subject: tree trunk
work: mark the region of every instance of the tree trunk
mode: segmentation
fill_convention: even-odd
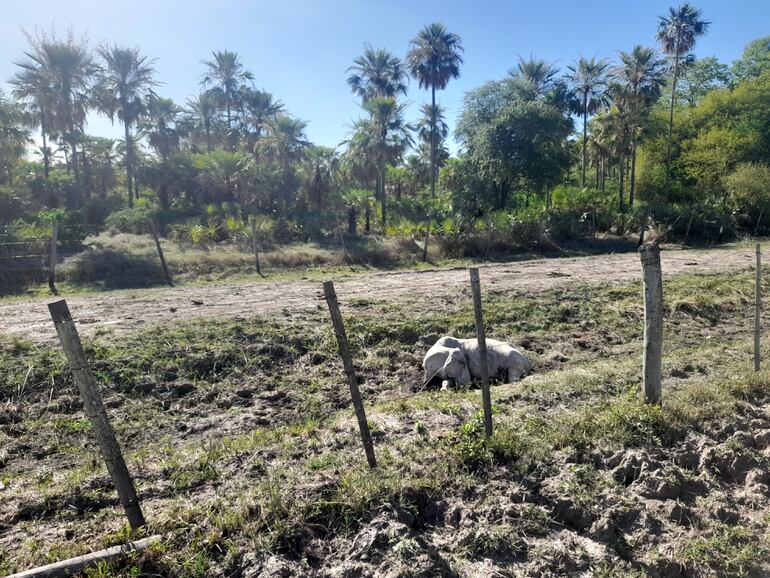
[[[371,206],[369,202],[367,202],[365,209],[365,232],[369,233],[370,231],[371,213]]]
[[[42,120],[41,122],[41,131],[43,147],[44,174],[45,180],[48,180],[50,171],[50,161],[48,148],[47,143],[47,134],[45,128],[42,127]]]
[[[619,174],[619,181],[618,179],[619,186],[618,190],[619,194],[619,211],[623,213],[625,209],[624,200],[624,170],[625,158],[621,157],[618,168]]]
[[[125,160],[127,185],[128,203],[129,208],[133,208],[133,145],[130,130],[130,126],[128,122],[124,121],[124,128],[126,148],[126,155]]]
[[[357,222],[358,212],[356,207],[350,207],[348,211],[348,233],[353,236],[357,236]]]
[[[381,211],[381,221],[383,230],[383,234],[386,234],[386,222],[387,224],[386,208],[385,175],[385,167],[383,161],[378,161],[378,177],[380,193]]]
[[[582,156],[582,187],[585,188],[586,184],[586,175],[587,153],[587,99],[588,95],[586,91],[583,96],[583,133]]]
[[[431,115],[431,197],[435,198],[435,182],[436,172],[435,168],[436,138],[435,97],[435,87],[433,84],[431,87],[432,104]]]
[[[669,116],[669,123],[667,141],[666,170],[665,191],[666,196],[669,196],[668,188],[670,181],[672,136],[673,126],[673,119],[677,81],[678,79],[680,51],[680,39],[678,34],[677,36],[675,58],[675,63],[673,77]]]
[[[632,142],[631,159],[631,166],[629,176],[629,205],[632,209],[634,207],[635,193],[635,183],[636,161],[636,142]]]

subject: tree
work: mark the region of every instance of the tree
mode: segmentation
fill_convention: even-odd
[[[167,160],[172,154],[178,150],[181,136],[180,128],[177,124],[182,110],[172,99],[159,97],[152,94],[147,100],[146,111],[140,126],[143,131],[148,143],[158,154],[163,160]]]
[[[684,66],[678,88],[679,97],[677,103],[694,108],[710,91],[731,85],[733,77],[728,66],[720,62],[714,57],[707,57],[699,59],[693,59]]]
[[[556,108],[544,102],[516,99],[510,103],[495,117],[474,127],[470,141],[466,143],[468,159],[473,166],[474,178],[480,178],[491,186],[494,197],[492,208],[499,209],[507,207],[513,192],[521,191],[528,195],[530,191],[542,192],[546,186],[555,184],[569,164],[570,156],[565,142],[572,129],[571,122]],[[473,115],[473,111],[464,110],[463,114]]]
[[[614,68],[613,74],[619,90],[613,90],[618,108],[622,110],[629,133],[629,143],[631,158],[631,164],[629,180],[629,206],[633,207],[635,192],[636,152],[639,134],[652,106],[659,98],[664,84],[663,69],[664,62],[657,55],[654,49],[636,45],[630,53],[620,52],[620,65]]]
[[[354,64],[348,68],[348,72],[352,72],[348,78],[347,82],[353,92],[362,98],[363,102],[379,97],[397,97],[399,93],[406,95],[407,87],[407,78],[401,60],[384,49],[375,49],[369,44],[364,44],[364,54],[354,60]]]
[[[757,77],[770,69],[770,36],[766,36],[754,40],[747,45],[744,50],[741,57],[732,64],[732,71],[737,81],[741,81]]]
[[[657,34],[657,38],[666,54],[673,59],[673,69],[666,159],[666,187],[670,179],[671,153],[671,143],[673,128],[673,121],[677,82],[680,71],[680,60],[694,49],[697,38],[707,32],[710,22],[701,19],[702,12],[687,2],[676,8],[669,8],[668,16],[660,16]]]
[[[98,53],[104,61],[105,67],[100,73],[97,99],[99,108],[113,120],[116,116],[124,125],[126,153],[125,157],[127,188],[129,208],[133,206],[133,183],[135,164],[135,146],[132,129],[139,119],[144,107],[143,100],[156,83],[153,78],[155,72],[152,59],[141,55],[138,48],[132,48],[104,45],[98,48]]]
[[[29,131],[25,126],[28,122],[21,107],[12,101],[0,89],[0,184],[12,184],[13,170],[16,163],[23,158],[28,144],[31,140]]]
[[[254,78],[251,72],[245,70],[237,53],[226,50],[212,52],[213,60],[204,61],[207,71],[202,81],[204,88],[212,84],[211,94],[215,96],[219,104],[225,111],[228,131],[227,140],[229,149],[233,151],[235,147],[236,135],[233,129],[233,122],[232,113],[237,104],[237,97],[244,82],[252,82]]]
[[[310,145],[305,133],[307,122],[287,115],[279,114],[271,121],[269,131],[260,144],[260,148],[267,158],[280,166],[281,172],[281,181],[280,186],[282,199],[285,209],[291,202],[290,194],[295,191],[298,185],[296,173],[293,169],[293,165],[306,159],[306,150]]]
[[[48,139],[55,135],[54,125],[55,121],[54,115],[56,104],[54,90],[49,77],[40,62],[30,57],[25,61],[15,63],[20,69],[10,82],[13,87],[13,97],[25,103],[28,111],[28,116],[33,125],[40,128],[42,143],[40,150],[43,158],[45,180],[49,178],[51,159],[51,150],[48,145]]]
[[[256,90],[248,86],[242,86],[238,100],[241,126],[246,135],[246,148],[251,154],[256,155],[258,148],[258,143],[275,118],[284,111],[284,105],[270,93],[262,90]]]
[[[431,88],[431,111],[437,111],[435,93],[437,89],[443,90],[451,79],[459,77],[460,67],[463,63],[461,38],[456,34],[448,32],[443,24],[435,23],[425,26],[410,43],[410,49],[405,60],[412,76],[418,79],[420,88]],[[435,197],[437,120],[434,113],[432,120],[431,158],[431,195]]]
[[[429,167],[436,172],[433,177],[435,183],[438,171],[444,163],[448,155],[444,143],[449,133],[449,128],[446,122],[444,108],[439,105],[433,106],[425,102],[421,107],[421,116],[416,125],[417,135],[421,142],[419,153],[422,158],[424,151],[428,152],[427,159]]]
[[[520,78],[530,85],[536,97],[545,97],[552,86],[555,80],[558,70],[554,65],[544,60],[536,58],[532,56],[526,60],[519,56],[516,68],[509,71],[509,75]]]
[[[340,159],[336,149],[322,146],[310,146],[307,150],[307,177],[306,184],[310,203],[313,208],[318,210],[323,208],[326,195],[340,185]]]
[[[376,197],[380,200],[382,209],[381,220],[384,231],[387,221],[385,179],[387,163],[393,164],[399,161],[405,151],[413,142],[410,134],[412,127],[405,122],[404,115],[406,105],[397,103],[394,97],[377,97],[366,102],[363,108],[371,115],[364,121],[359,121],[358,129],[364,133],[362,138],[365,142],[369,152],[373,157],[376,168]]]
[[[68,169],[74,170],[76,185],[80,179],[80,171],[77,148],[89,105],[92,82],[98,70],[88,46],[86,38],[76,39],[71,30],[63,40],[52,34],[41,33],[33,37],[26,35],[32,49],[25,53],[27,60],[19,64],[23,70],[28,70],[40,76],[40,88],[46,92],[40,98],[51,99],[52,111],[50,112],[51,130],[62,137],[69,150]]]
[[[190,125],[192,135],[202,135],[205,143],[207,152],[211,153],[213,149],[212,134],[215,130],[217,122],[217,105],[215,96],[210,91],[205,91],[200,93],[197,97],[187,100],[187,121]]]
[[[581,56],[577,62],[567,67],[570,72],[565,76],[577,98],[578,105],[575,111],[582,116],[583,126],[582,159],[582,186],[585,187],[586,183],[587,151],[587,122],[588,116],[598,111],[606,102],[605,93],[607,85],[607,75],[609,64],[605,59],[597,60],[593,57],[589,60]]]

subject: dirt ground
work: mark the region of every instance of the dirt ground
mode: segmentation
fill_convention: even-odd
[[[213,285],[209,286],[116,291],[66,298],[82,335],[93,335],[97,330],[106,329],[118,333],[129,332],[145,325],[198,318],[234,318],[274,312],[297,313],[322,306],[321,282],[307,280],[276,282],[262,282]],[[635,252],[584,257],[545,259],[481,266],[482,284],[493,291],[538,291],[575,283],[628,281],[640,275],[639,259]],[[468,276],[466,268],[455,268],[361,274],[353,274],[334,280],[341,303],[355,299],[366,299],[380,302],[418,300],[427,295],[440,299],[468,287]],[[749,248],[724,247],[715,249],[666,250],[661,253],[664,275],[737,271],[753,263],[755,253]],[[51,297],[0,302],[0,331],[7,336],[19,335],[37,341],[47,341],[56,337],[46,306]]]

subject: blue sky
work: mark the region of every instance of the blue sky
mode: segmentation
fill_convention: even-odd
[[[462,37],[466,56],[461,77],[438,96],[441,103],[447,108],[451,126],[460,110],[463,93],[487,80],[500,78],[515,64],[517,55],[542,57],[563,67],[580,55],[614,57],[618,50],[629,50],[635,43],[653,45],[657,19],[673,2],[610,0],[576,2],[564,0],[516,1],[402,0],[187,0],[67,0],[2,0],[3,14],[0,24],[0,81],[8,80],[14,72],[13,61],[19,59],[27,45],[21,30],[49,29],[53,24],[62,34],[70,25],[77,34],[87,34],[92,46],[104,42],[140,47],[144,53],[157,58],[158,79],[164,82],[156,91],[179,102],[198,91],[203,65],[212,50],[227,49],[237,51],[248,69],[254,73],[257,86],[273,92],[293,114],[308,121],[308,136],[316,143],[334,146],[345,138],[351,121],[360,115],[358,104],[346,85],[346,70],[366,42],[404,57],[409,41],[424,24],[438,20]],[[700,0],[694,2],[712,22],[709,34],[700,40],[696,50],[698,56],[714,55],[727,63],[738,57],[749,40],[770,34],[770,3],[766,0]],[[102,117],[89,119],[89,132],[117,137],[121,130]],[[412,81],[407,99],[411,102],[410,115],[415,118],[419,104],[430,96]]]

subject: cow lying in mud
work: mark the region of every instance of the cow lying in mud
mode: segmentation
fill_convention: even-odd
[[[460,339],[450,336],[443,336],[431,347],[423,359],[424,377],[424,385],[428,384],[435,378],[442,379],[442,389],[454,384],[459,385],[469,385],[472,379],[481,377],[481,368],[479,347],[477,339]],[[487,338],[487,367],[490,378],[499,377],[510,383],[518,380],[532,369],[529,359],[509,343]]]

